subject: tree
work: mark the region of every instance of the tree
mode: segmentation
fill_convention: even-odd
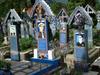
[[[20,16],[21,14],[21,9],[25,7],[27,7],[27,0],[0,0],[0,17],[3,17],[4,18],[9,10],[11,9],[15,9]]]
[[[96,0],[95,2],[95,6],[93,7],[97,12],[98,10],[99,12],[100,8],[99,0]],[[94,3],[93,2],[93,4],[94,4]]]
[[[85,0],[67,0],[67,10],[69,15],[72,13],[77,6],[85,6]]]
[[[95,3],[99,0],[85,0],[85,5],[89,4],[90,5],[93,7],[97,4]]]
[[[84,7],[88,4],[92,6],[95,10],[100,10],[99,6],[100,8],[99,0],[73,0],[75,1],[71,0],[67,0],[67,6],[68,14],[70,15],[77,6],[83,6]]]
[[[51,4],[51,9],[56,16],[57,14],[62,7],[66,8],[66,5],[64,3],[60,2],[55,2]]]
[[[47,3],[48,4],[50,5],[56,1],[54,0],[45,0]]]
[[[9,11],[9,9],[13,8],[13,6],[10,0],[2,0],[4,1],[0,0],[0,17],[5,17],[7,12]]]
[[[36,0],[31,0],[31,4],[34,5],[35,1]]]

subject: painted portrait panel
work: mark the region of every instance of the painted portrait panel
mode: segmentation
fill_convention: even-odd
[[[76,34],[76,46],[85,47],[85,35],[83,34]]]
[[[16,29],[14,25],[11,25],[10,28],[10,36],[16,36]]]
[[[38,24],[38,38],[45,38],[45,23],[41,22],[39,23]]]

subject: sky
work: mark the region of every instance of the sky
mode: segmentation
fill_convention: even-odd
[[[56,1],[60,1],[66,4],[67,2],[67,0],[54,0]]]
[[[99,0],[99,4],[100,4],[100,0]]]

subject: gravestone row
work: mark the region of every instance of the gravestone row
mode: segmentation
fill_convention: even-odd
[[[92,36],[93,32],[92,31],[93,27],[93,23],[91,18],[88,13],[89,13],[89,6],[87,7],[86,5],[87,9],[87,13],[84,8],[79,6],[78,8],[77,6],[71,15],[69,19],[68,18],[68,14],[66,17],[66,13],[64,16],[64,11],[65,11],[63,8],[62,16],[60,16],[61,20],[60,25],[60,47],[61,47],[67,44],[68,42],[68,34],[69,36],[68,31],[69,33],[68,28],[67,24],[71,25],[73,20],[75,17],[79,12],[85,17],[85,21],[86,25],[85,26],[85,30],[81,29],[80,28],[80,32],[79,30],[75,30],[73,31],[74,35],[74,55],[76,56],[74,56],[76,60],[76,62],[81,61],[85,61],[87,64],[88,60],[88,46],[91,47],[93,47],[93,37],[92,39],[93,35]],[[18,29],[16,25],[14,25],[14,21],[15,22],[21,21],[22,22],[21,24],[21,34],[23,39],[24,37],[24,36],[28,37],[29,36],[29,30],[28,30],[29,28],[24,26],[24,24],[18,15],[15,11],[16,10],[12,9],[8,12],[5,22],[7,22],[8,26],[8,36],[10,41],[11,47],[11,59],[14,60],[20,60],[19,42],[18,33]],[[43,57],[47,59],[52,59],[52,60],[54,59],[53,50],[49,50],[49,42],[48,23],[47,19],[43,18],[40,15],[40,18],[36,20],[36,24],[35,26],[36,32],[34,32],[34,29],[33,32],[34,33],[36,34],[34,35],[33,36],[37,35],[36,36],[38,44],[38,49],[34,49],[34,57],[39,59],[39,57],[43,58]],[[55,35],[56,30],[56,26],[54,24],[54,22],[53,22],[51,27],[53,35]],[[24,28],[28,29],[25,31],[28,32],[26,35],[25,35]],[[64,22],[64,18],[68,19],[68,21],[66,22]],[[24,21],[26,22],[25,18]],[[10,18],[10,19],[8,18],[9,16]],[[33,23],[31,22],[30,22],[31,24]],[[28,23],[24,23],[26,24],[28,24]],[[55,32],[53,31],[54,29],[55,31]],[[25,25],[27,26],[29,25]]]

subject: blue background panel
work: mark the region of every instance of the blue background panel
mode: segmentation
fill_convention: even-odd
[[[65,37],[66,37],[65,33],[61,33],[61,37],[60,35],[61,39],[61,43],[66,43],[66,41]]]
[[[21,29],[21,35],[24,35],[24,29]]]
[[[11,55],[11,59],[14,60],[19,60],[19,55]]]
[[[43,51],[42,50],[46,51],[46,39],[38,39],[39,43],[39,51]]]
[[[17,50],[16,39],[15,35],[14,37],[11,37],[11,49],[13,50]]]
[[[83,48],[84,49],[80,48],[76,48],[76,58],[80,59],[84,59],[85,61],[85,49]]]

